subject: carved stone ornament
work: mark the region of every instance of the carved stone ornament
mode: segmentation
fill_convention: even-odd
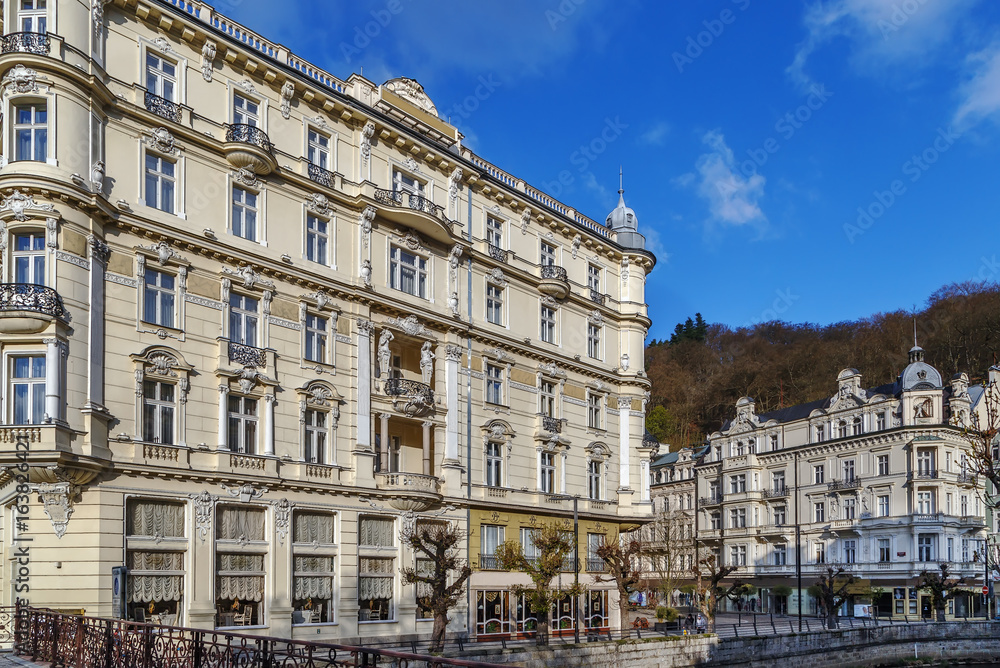
[[[256,94],[256,90],[252,82],[248,79],[245,79],[240,82],[237,85],[245,91],[251,94]]]
[[[35,487],[44,511],[49,518],[57,538],[62,538],[66,531],[69,520],[74,511],[73,503],[78,492],[78,488],[70,482],[60,482],[56,483],[40,483]]]
[[[3,81],[5,85],[5,92],[8,94],[19,94],[36,93],[40,90],[37,84],[37,72],[18,63],[9,71]]]
[[[556,309],[559,307],[559,302],[550,295],[543,295],[540,299],[541,304],[549,308]]]
[[[501,267],[494,267],[486,277],[487,281],[501,287],[506,287],[507,283]]]
[[[451,249],[448,256],[450,285],[457,288],[457,275],[460,259],[464,251],[463,247],[459,244],[455,244]]]
[[[399,241],[411,250],[416,251],[423,250],[422,241],[419,235],[412,231],[408,230],[397,229],[396,234],[400,235]]]
[[[330,201],[326,196],[320,193],[313,193],[306,205],[307,209],[322,216],[327,216],[331,213]]]
[[[369,246],[372,224],[376,214],[376,209],[371,206],[367,206],[359,216],[359,222],[362,238],[362,244],[365,249]]]
[[[413,79],[400,77],[389,81],[384,84],[384,87],[399,97],[422,109],[435,116],[438,116],[437,109],[425,92],[421,84]]]
[[[235,270],[223,266],[222,273],[224,274],[241,278],[243,281],[243,287],[250,289],[258,286],[275,290],[275,284],[271,281],[260,277],[259,273],[251,265],[244,265]]]
[[[323,116],[317,116],[315,117],[307,118],[308,121],[314,124],[321,129],[325,130],[329,129],[329,125],[326,120]]]
[[[90,248],[91,259],[106,265],[107,262],[110,256],[110,248],[105,242],[94,235],[88,235],[88,244]]]
[[[28,219],[27,211],[33,211],[54,212],[54,205],[50,203],[45,203],[39,204],[35,202],[32,195],[27,195],[23,194],[18,190],[14,190],[14,192],[0,202],[0,212],[9,211],[13,213],[13,217],[19,221],[24,221]]]
[[[331,297],[321,290],[316,292],[303,295],[303,298],[315,301],[317,308],[321,310],[323,309],[331,303]]]
[[[238,487],[229,487],[225,484],[219,485],[228,492],[231,497],[238,498],[244,504],[261,497],[268,491],[267,488],[257,488],[250,484],[246,483]]]
[[[233,180],[241,184],[252,188],[259,189],[262,185],[255,172],[245,167],[241,167],[232,173]]]
[[[291,81],[287,81],[282,85],[281,92],[281,99],[280,110],[281,114],[284,119],[289,119],[291,102],[295,92],[295,86]]]
[[[371,141],[376,127],[372,121],[368,121],[362,129],[360,149],[363,160],[367,163],[370,158],[371,152]]]
[[[91,6],[93,30],[95,39],[95,43],[101,39],[103,33],[104,13],[104,5],[107,0],[92,0]]]
[[[46,246],[55,250],[58,246],[58,220],[55,218],[46,218]]]
[[[168,129],[163,127],[159,127],[145,134],[146,140],[154,149],[164,154],[173,155],[177,150],[175,143],[175,139]]]
[[[372,286],[372,274],[373,270],[371,261],[368,259],[363,259],[360,270],[360,277],[365,287],[370,289]]]
[[[599,392],[603,392],[607,389],[606,385],[598,379],[596,379],[589,385],[594,389]]]
[[[498,361],[512,360],[514,358],[503,350],[502,348],[496,347],[497,348],[487,349],[483,351],[483,355],[491,357]]]
[[[286,497],[272,502],[274,510],[274,519],[275,531],[280,545],[283,545],[283,541],[287,537],[290,526],[291,504]]]
[[[169,245],[166,241],[161,240],[158,244],[146,246],[138,246],[137,249],[148,251],[155,254],[160,265],[165,265],[171,260],[186,261],[173,249]]]
[[[211,41],[206,41],[202,48],[201,54],[202,58],[201,65],[201,71],[203,78],[206,82],[211,82],[213,75],[213,65],[217,50],[216,44]]]
[[[604,319],[600,311],[595,308],[588,316],[588,322],[592,324],[600,326],[604,324]]]
[[[576,234],[572,240],[571,244],[572,248],[571,253],[573,259],[576,259],[582,242],[582,238],[580,234]]]
[[[457,291],[453,291],[449,297],[448,301],[448,305],[452,313],[453,317],[459,318],[461,314],[460,307],[460,303],[459,294]]]
[[[238,383],[243,394],[248,394],[263,376],[252,367],[245,367],[239,372],[238,379]]]
[[[166,38],[162,36],[158,36],[151,42],[155,47],[161,51],[166,52],[173,52],[173,49],[170,43]]]
[[[630,262],[628,257],[623,257],[621,263],[621,279],[623,283],[627,282],[629,278],[629,270]]]
[[[620,362],[620,366],[623,371],[628,371],[630,364],[630,356],[627,352],[621,355]]]
[[[485,207],[487,211],[493,213],[497,215],[501,215],[503,213],[498,205],[491,205]]]
[[[102,193],[104,189],[104,182],[106,171],[105,163],[102,161],[98,161],[93,164],[91,175],[91,180],[93,184],[94,190],[97,193]]]
[[[367,320],[358,320],[357,324],[359,335],[369,337],[373,335],[375,328],[374,322]]]
[[[403,162],[403,165],[410,171],[414,173],[423,173],[419,165],[412,156],[408,156]]]
[[[521,231],[522,235],[526,235],[531,216],[531,209],[527,208],[522,211],[521,218]]]
[[[463,354],[463,349],[456,345],[448,344],[445,349],[445,357],[446,361],[459,362]]]
[[[618,398],[617,403],[619,410],[625,410],[630,408],[631,404],[631,398],[622,396]]]
[[[429,337],[433,335],[423,324],[418,321],[417,317],[412,314],[403,319],[395,318],[385,321],[387,326],[398,328],[410,336],[424,336]]]
[[[456,167],[452,172],[449,178],[449,199],[453,202],[457,200],[459,187],[461,183],[463,172],[462,167]]]

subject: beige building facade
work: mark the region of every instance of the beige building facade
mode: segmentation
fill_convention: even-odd
[[[466,550],[474,569],[467,604],[453,615],[451,630],[476,636],[529,632],[536,620],[507,590],[526,576],[497,571],[493,551],[502,540],[519,540],[530,554],[532,530],[546,523],[578,524],[579,579],[589,585],[602,567],[592,556],[598,540],[638,526],[650,516],[649,463],[654,444],[642,438],[647,389],[642,350],[650,322],[644,300],[645,277],[655,263],[623,198],[605,221],[594,221],[472,153],[416,81],[400,78],[378,85],[356,74],[342,80],[199,3],[180,0],[6,0],[0,49],[4,123],[0,167],[0,244],[4,285],[0,298],[0,351],[3,367],[3,600],[205,628],[232,627],[305,639],[389,639],[430,634],[430,621],[399,569],[423,566],[400,542],[400,532],[419,522],[450,521],[469,533]],[[594,584],[592,591],[551,611],[557,628],[617,626],[614,587]],[[117,608],[113,568],[129,569]],[[572,583],[576,568],[571,559],[561,582]]]

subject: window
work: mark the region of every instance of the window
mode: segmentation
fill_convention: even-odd
[[[315,362],[323,363],[327,363],[328,355],[327,356],[329,323],[328,319],[319,315],[307,314],[305,321],[305,359]]]
[[[169,328],[174,328],[175,294],[175,277],[168,273],[146,268],[144,274],[143,311],[143,321]]]
[[[721,514],[717,512],[713,512],[710,517],[710,525],[712,530],[721,530]]]
[[[601,270],[599,266],[592,264],[588,264],[587,282],[588,288],[596,293],[600,293],[601,289]]]
[[[946,514],[951,515],[953,514],[953,493],[949,492],[950,493],[946,493],[946,508],[945,510]]]
[[[886,429],[886,415],[884,411],[876,413],[876,429],[880,431]]]
[[[785,471],[776,471],[772,473],[772,489],[778,493],[783,493],[785,489]]]
[[[228,399],[228,416],[229,422],[228,431],[229,449],[234,452],[249,454],[256,454],[256,441],[258,421],[258,413],[257,400],[249,397],[234,396],[230,395]]]
[[[933,513],[933,492],[924,490],[926,491],[918,491],[917,496],[917,514],[929,514]]]
[[[234,235],[256,243],[258,237],[257,223],[258,217],[258,194],[238,186],[233,186],[232,193],[232,231]]]
[[[503,325],[503,309],[504,289],[497,285],[491,283],[487,283],[486,292],[486,317],[488,322],[498,325]]]
[[[855,478],[855,462],[852,458],[851,460],[842,460],[842,470],[844,482],[852,482]]]
[[[141,612],[141,620],[150,621],[151,614],[172,615],[175,623],[184,591],[185,523],[185,504],[159,500],[130,498],[126,501],[125,516],[126,550],[126,565],[129,570],[126,594],[127,598],[127,619],[136,619]]]
[[[503,467],[502,444],[495,442],[488,442],[486,448],[486,484],[491,487],[503,487]]]
[[[229,340],[233,342],[251,346],[257,346],[258,313],[258,300],[248,296],[232,293],[230,299]]]
[[[778,544],[774,546],[773,557],[773,564],[776,566],[783,566],[787,564],[787,546],[784,544]]]
[[[487,364],[486,385],[486,402],[491,404],[504,405],[504,369],[497,365]]]
[[[330,154],[330,137],[309,128],[307,135],[307,160],[312,164],[327,170],[331,169]]]
[[[424,191],[424,184],[417,179],[397,170],[393,170],[393,184],[395,193],[404,191],[422,196]]]
[[[847,422],[843,420],[838,422],[837,429],[837,438],[843,438],[847,437],[848,433],[847,428]]]
[[[307,408],[305,412],[305,441],[304,458],[308,463],[326,464],[327,420],[327,412]]]
[[[588,323],[587,335],[588,347],[588,356],[593,359],[601,359],[601,328],[599,325]]]
[[[825,430],[823,425],[817,425],[815,429],[816,437],[817,442],[823,441],[825,436]]]
[[[881,495],[877,497],[877,517],[889,517],[889,495]]]
[[[174,444],[175,385],[163,382],[146,380],[143,384],[143,419],[142,432],[144,441],[155,443]]]
[[[963,516],[968,516],[968,495],[960,495],[960,514]]]
[[[20,0],[18,16],[20,23],[20,28],[21,32],[39,33],[43,34],[47,32],[47,0]]]
[[[359,557],[358,597],[359,601],[359,621],[393,619],[394,567],[394,558],[381,558]],[[359,548],[394,548],[395,523],[391,518],[371,517],[359,517],[358,542]]]
[[[782,526],[786,525],[786,517],[787,511],[786,506],[775,506],[773,511],[774,521],[774,526]]]
[[[146,91],[172,102],[176,102],[177,70],[176,64],[161,57],[151,51],[147,51],[146,60]]]
[[[555,478],[555,455],[551,453],[542,452],[541,455],[541,492],[551,494],[555,492],[554,480]]]
[[[556,247],[544,241],[540,243],[540,266],[554,266],[556,263]]]
[[[390,252],[390,287],[420,298],[426,298],[427,290],[427,274],[426,259],[397,247],[393,246]]]
[[[891,548],[890,539],[886,538],[877,539],[878,558],[879,562],[886,563],[890,561],[891,557]]]
[[[934,560],[934,545],[936,536],[932,534],[918,534],[918,561],[925,562],[929,562]]]
[[[934,454],[933,450],[925,449],[923,450],[918,450],[917,457],[917,461],[918,475],[928,477],[933,477],[935,473],[934,468]]]
[[[814,484],[821,484],[825,482],[825,469],[824,465],[820,464],[818,465],[814,465]]]
[[[265,534],[265,510],[255,507],[243,505],[239,506],[218,506],[216,515],[216,561],[217,571],[216,594],[216,609],[220,610],[217,626],[232,626],[238,624],[232,613],[247,616],[245,624],[250,625],[262,625],[263,599],[266,551]]]
[[[856,540],[850,539],[852,540],[844,540],[843,546],[844,556],[844,563],[853,564],[857,562],[856,558],[857,544]]]
[[[739,545],[737,546],[731,546],[730,551],[731,565],[738,566],[746,566],[747,562],[747,549],[745,545]]]
[[[46,281],[45,271],[46,261],[45,239],[43,233],[27,233],[14,235],[13,257],[14,261],[14,281],[19,284],[29,284],[44,285]]]
[[[522,551],[526,559],[530,561],[538,559],[542,555],[540,550],[535,544],[535,537],[537,529],[529,528],[521,528],[520,533],[520,542],[522,547]]]
[[[45,380],[46,360],[44,355],[12,356],[11,392],[12,402],[12,421],[14,425],[41,424],[45,421]]]
[[[954,537],[947,537],[947,547],[946,558],[949,563],[954,561]]]
[[[856,517],[856,498],[852,497],[848,497],[843,500],[843,512],[845,520],[854,520]]]
[[[815,563],[820,564],[826,563],[826,552],[824,543],[816,543],[815,548]]]
[[[44,102],[15,105],[15,121],[14,126],[15,148],[15,160],[24,161],[37,161],[44,162],[47,158],[47,108]]]
[[[741,508],[739,509],[730,509],[730,528],[746,528],[746,508]]]
[[[964,538],[961,541],[962,558],[962,562],[966,563],[970,563],[970,539]]]
[[[600,500],[602,497],[601,488],[602,490],[602,463],[598,461],[590,461],[588,464],[588,499]]]
[[[487,216],[486,231],[486,239],[489,246],[500,249],[504,248],[503,237],[503,222],[491,216]]]
[[[539,390],[539,411],[541,415],[548,417],[555,417],[555,385],[552,381],[541,380]]]
[[[335,515],[328,513],[305,511],[295,511],[293,515],[293,609],[293,623],[334,623],[336,541],[335,536]]]
[[[738,474],[730,476],[730,492],[733,494],[746,492],[746,474]]]
[[[603,396],[598,394],[592,393],[588,395],[588,427],[595,429],[603,429]]]
[[[814,502],[814,522],[825,522],[825,502]]]
[[[856,436],[858,435],[862,435],[863,432],[862,419],[860,416],[855,416],[852,422],[852,435]]]
[[[312,215],[307,215],[306,222],[306,256],[307,260],[325,265],[329,263],[328,250],[329,234],[328,230],[329,226],[328,222]]]
[[[175,176],[176,164],[170,160],[151,153],[145,153],[145,205],[171,214],[175,213],[175,188],[176,180]]]
[[[255,101],[238,94],[234,94],[233,124],[246,125],[256,127],[259,125],[259,104]]]
[[[876,456],[877,471],[879,476],[884,476],[889,475],[889,455],[885,454],[881,455]]]
[[[778,451],[778,437],[775,433],[769,436],[770,450],[773,451]]]
[[[554,308],[544,305],[540,306],[540,339],[544,342],[555,344],[556,322],[556,312]]]
[[[496,562],[495,553],[499,545],[504,544],[505,527],[496,525],[481,525],[481,542],[480,567],[485,569],[494,570],[500,569]]]

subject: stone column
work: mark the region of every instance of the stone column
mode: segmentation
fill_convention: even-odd
[[[45,367],[45,414],[50,421],[57,422],[61,420],[61,394],[60,381],[62,377],[61,370],[61,361],[60,346],[58,341],[55,337],[43,339],[46,346]]]
[[[379,413],[380,423],[380,440],[381,442],[379,450],[380,462],[380,472],[389,472],[389,431],[388,422],[390,417],[390,413]]]
[[[422,422],[422,448],[423,464],[422,473],[425,475],[431,475],[431,430],[433,426],[433,422],[427,421]]]
[[[219,395],[219,415],[218,420],[219,450],[229,450],[228,439],[228,402],[229,388],[227,384],[218,385]]]
[[[357,379],[357,417],[356,450],[371,451],[371,379],[372,375],[371,364],[371,337],[375,328],[371,321],[359,320],[358,324]]]
[[[87,408],[104,411],[105,319],[105,271],[110,252],[107,244],[93,235],[89,235],[89,241],[91,265],[89,290],[88,357],[88,377]]]
[[[199,493],[190,495],[193,500],[191,554],[190,564],[186,577],[190,577],[192,598],[189,607],[189,617],[179,620],[179,625],[200,628],[210,629],[215,627],[215,604],[213,596],[215,580],[215,570],[213,550],[214,531],[213,520],[216,498],[208,490],[204,489]]]
[[[560,486],[560,493],[564,495],[566,494],[566,477],[567,453],[563,451],[560,456],[561,458]]]
[[[274,431],[275,427],[274,418],[274,410],[275,396],[272,394],[266,394],[263,398],[265,403],[264,424],[264,455],[271,456],[275,455],[275,446]]]
[[[458,450],[459,434],[459,366],[462,354],[462,350],[459,346],[450,344],[445,347],[445,355],[446,413],[446,431],[444,461],[447,463],[458,462],[459,458]]]
[[[630,417],[629,412],[631,405],[631,399],[627,397],[619,397],[618,401],[619,417],[619,446],[620,472],[619,489],[630,489]]]
[[[541,460],[542,448],[537,446],[536,451],[536,490],[541,491],[542,487],[542,473]]]
[[[641,478],[640,483],[640,501],[644,502],[648,502],[650,499],[649,463],[647,459],[642,459],[640,463],[640,474]]]

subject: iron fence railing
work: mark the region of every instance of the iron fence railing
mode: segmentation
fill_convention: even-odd
[[[54,289],[47,286],[23,283],[0,283],[0,311],[31,311],[40,313],[65,320],[68,315],[64,307],[60,296]]]
[[[152,113],[173,122],[180,123],[182,119],[182,110],[180,105],[148,91],[144,92],[144,104],[146,109]]]
[[[48,34],[31,32],[16,32],[0,36],[0,53],[24,52],[39,55],[43,55],[48,53],[50,48],[50,38]]]
[[[227,126],[225,141],[233,143],[242,143],[254,145],[270,153],[273,153],[273,146],[265,132],[258,127],[246,124],[232,124]]]
[[[308,163],[308,176],[312,181],[330,188],[334,188],[334,176],[333,172],[312,163]]]

